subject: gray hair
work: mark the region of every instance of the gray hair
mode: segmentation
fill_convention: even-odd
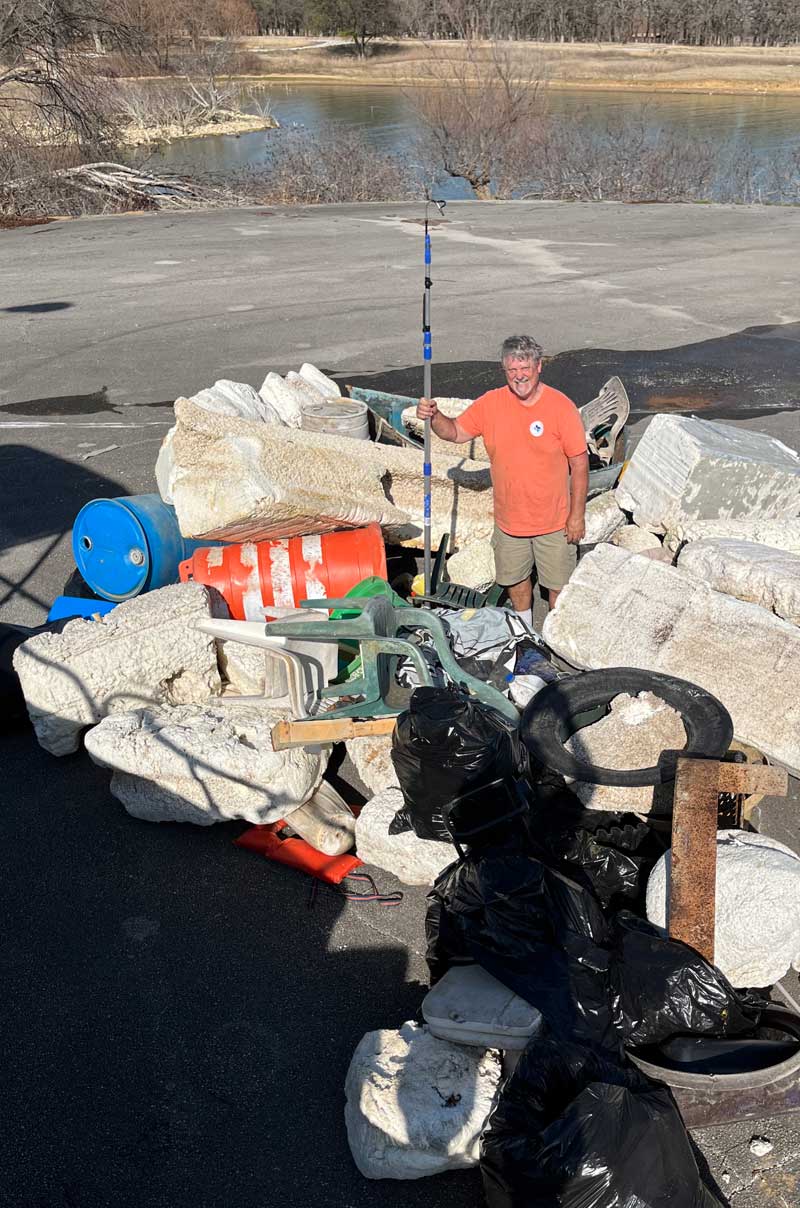
[[[530,360],[535,363],[542,359],[543,351],[541,346],[531,337],[527,335],[521,335],[507,337],[503,342],[501,350],[501,363],[511,357]]]

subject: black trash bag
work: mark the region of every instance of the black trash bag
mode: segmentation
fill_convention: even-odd
[[[621,1046],[611,1015],[608,976],[610,928],[594,895],[535,859],[510,847],[499,847],[469,856],[441,873],[428,897],[429,905],[426,916],[427,958],[433,984],[453,965],[477,963],[540,1011],[553,1031],[566,1038],[579,1036],[620,1054]]]
[[[497,792],[497,782],[510,782],[519,774],[525,761],[515,725],[501,713],[475,700],[462,691],[446,688],[419,687],[412,694],[407,711],[398,718],[392,741],[392,759],[404,797],[404,808],[398,811],[389,828],[392,835],[411,829],[419,838],[443,841],[450,841],[449,813],[456,799],[470,795],[470,820],[476,825],[508,812],[507,797]]]
[[[754,995],[743,995],[735,990],[721,972],[688,945],[665,937],[653,925],[623,910],[615,917],[613,950],[610,967],[610,984],[614,1022],[627,1048],[659,1043],[676,1035],[685,1034],[724,1037],[740,1035],[755,1028],[766,1003]]]
[[[502,1090],[482,1138],[480,1163],[488,1208],[719,1208],[722,1204],[702,1183],[686,1132],[668,1088],[655,1085],[633,1067],[608,1061],[590,1048],[544,1035],[533,1037]]]
[[[623,898],[629,905],[641,898],[649,873],[664,850],[652,829],[635,814],[584,809],[579,800],[567,787],[561,775],[548,773],[532,787],[532,804],[527,821],[529,851],[580,884],[591,889],[605,908]]]

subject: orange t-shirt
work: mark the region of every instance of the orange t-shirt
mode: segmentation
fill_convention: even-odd
[[[456,421],[462,430],[472,436],[482,436],[490,459],[494,496],[494,516],[499,529],[513,536],[535,536],[564,529],[569,509],[569,459],[587,451],[584,428],[578,409],[568,396],[544,384],[538,399],[530,406],[521,402],[507,386],[492,390],[479,397]]]

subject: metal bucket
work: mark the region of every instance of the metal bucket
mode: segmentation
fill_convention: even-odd
[[[174,508],[164,503],[158,494],[144,494],[137,496],[89,501],[77,514],[72,533],[73,553],[77,567],[90,589],[104,599],[119,602],[157,588],[179,582],[179,565],[198,548],[223,543],[188,540],[181,535]]]

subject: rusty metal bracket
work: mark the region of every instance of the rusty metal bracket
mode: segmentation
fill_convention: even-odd
[[[713,964],[714,960],[716,886],[716,843],[719,793],[740,794],[758,793],[785,796],[788,791],[788,774],[785,769],[771,766],[679,757],[677,761],[672,826],[672,843],[669,911],[669,937],[687,943]]]

